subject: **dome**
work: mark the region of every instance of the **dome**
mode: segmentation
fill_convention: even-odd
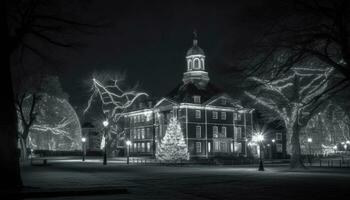
[[[199,55],[197,54],[204,55],[204,51],[197,45],[193,45],[187,52],[186,56],[195,55]]]

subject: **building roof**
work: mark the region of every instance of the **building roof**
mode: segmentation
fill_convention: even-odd
[[[201,55],[205,55],[203,50],[196,44],[197,45],[193,45],[190,49],[189,48],[186,54],[186,56],[196,55],[200,54]]]
[[[193,82],[191,82],[184,84],[185,83],[180,84],[171,91],[167,96],[169,98],[177,102],[182,103],[189,103],[193,102],[193,96],[196,95],[201,96],[201,102],[204,102],[219,94],[223,93],[223,91],[219,88],[210,82],[203,86],[197,83]]]

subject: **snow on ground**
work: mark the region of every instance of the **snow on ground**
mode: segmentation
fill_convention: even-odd
[[[45,166],[24,166],[22,170],[23,179],[26,186],[38,187],[42,189],[53,188],[73,188],[94,187],[99,188],[115,186],[125,186],[129,189],[129,194],[109,195],[84,197],[84,199],[294,199],[305,199],[328,198],[333,199],[350,195],[348,188],[350,181],[350,169],[330,168],[314,168],[304,171],[290,171],[287,166],[277,166],[271,165],[265,166],[267,171],[261,172],[257,171],[257,166],[185,166],[181,167],[177,166],[161,166],[131,165],[121,164],[117,162],[109,163],[106,167],[96,160],[92,160],[84,163],[77,160],[68,162],[61,161],[59,162],[48,162],[52,164]],[[53,199],[81,199],[81,197],[58,197]]]

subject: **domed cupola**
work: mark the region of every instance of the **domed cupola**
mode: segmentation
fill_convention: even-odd
[[[208,74],[205,70],[205,56],[204,52],[198,45],[197,33],[195,31],[194,33],[193,44],[191,48],[187,51],[186,57],[187,65],[187,70],[184,74],[183,81],[184,83],[193,82],[199,82],[202,84],[207,84],[209,80]]]

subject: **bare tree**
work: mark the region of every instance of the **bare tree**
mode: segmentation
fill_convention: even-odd
[[[122,89],[122,82],[124,78],[120,76],[113,77],[109,75],[104,74],[100,74],[100,75],[92,79],[92,84],[91,89],[92,93],[88,101],[88,104],[84,112],[85,113],[90,109],[95,98],[99,100],[101,107],[101,109],[109,123],[110,131],[108,131],[109,135],[106,135],[103,141],[109,141],[114,137],[110,134],[113,134],[117,144],[120,139],[124,137],[124,132],[118,126],[118,122],[123,116],[127,109],[131,107],[136,100],[142,96],[148,96],[148,94],[143,92],[137,92],[135,87],[128,90]],[[108,143],[104,145],[111,145],[111,143],[106,142]]]
[[[5,102],[1,105],[2,115],[0,122],[0,138],[1,143],[0,154],[2,163],[0,171],[8,176],[12,176],[14,179],[0,181],[0,186],[4,188],[21,188],[22,184],[19,167],[19,153],[17,147],[17,113],[14,104],[14,95],[12,77],[13,79],[13,70],[11,73],[11,68],[19,59],[14,55],[24,55],[25,49],[33,54],[37,55],[41,58],[49,57],[42,48],[42,44],[49,44],[55,47],[70,47],[74,46],[64,34],[69,30],[79,30],[79,27],[92,26],[71,19],[58,12],[61,5],[54,4],[59,2],[57,1],[27,0],[16,0],[14,1],[1,1],[1,26],[6,30],[1,32],[2,46],[3,50],[2,59],[4,66],[1,68],[3,77],[0,84],[4,87],[3,95],[7,97]]]
[[[257,45],[262,52],[259,52],[258,61],[250,62],[251,67],[248,74],[258,76],[259,74],[270,73],[265,67],[274,62],[274,55],[282,52],[286,52],[284,61],[279,63],[275,63],[275,75],[272,79],[277,79],[285,73],[301,63],[311,59],[316,59],[320,62],[334,69],[335,74],[331,77],[333,81],[328,83],[328,88],[321,93],[309,101],[316,103],[324,96],[332,97],[350,86],[350,34],[349,30],[350,26],[350,6],[348,0],[311,0],[307,1],[293,0],[294,9],[288,9],[290,5],[285,8],[284,16],[280,16],[278,20],[273,21]],[[254,51],[252,55],[256,56]]]
[[[26,82],[26,86],[22,86],[21,90],[17,90],[15,98],[15,103],[18,115],[19,123],[20,128],[18,133],[21,146],[22,159],[27,159],[27,142],[30,131],[33,125],[37,128],[44,125],[40,123],[37,120],[40,105],[42,105],[41,99],[43,95],[47,95],[62,99],[68,100],[68,94],[64,92],[57,76],[48,76],[43,78],[39,77],[35,77],[31,82]]]
[[[310,98],[311,99],[325,91],[328,85],[327,77],[329,76],[332,71],[331,69],[320,69],[310,66],[305,67],[293,67],[290,73],[283,78],[271,81],[255,77],[249,78],[253,81],[260,84],[260,86],[256,88],[254,92],[245,91],[245,94],[262,106],[268,109],[274,113],[269,115],[271,121],[278,120],[282,120],[287,130],[287,151],[291,156],[291,168],[303,167],[303,163],[301,157],[300,142],[299,140],[300,130],[305,127],[309,120],[322,104],[310,104]]]

